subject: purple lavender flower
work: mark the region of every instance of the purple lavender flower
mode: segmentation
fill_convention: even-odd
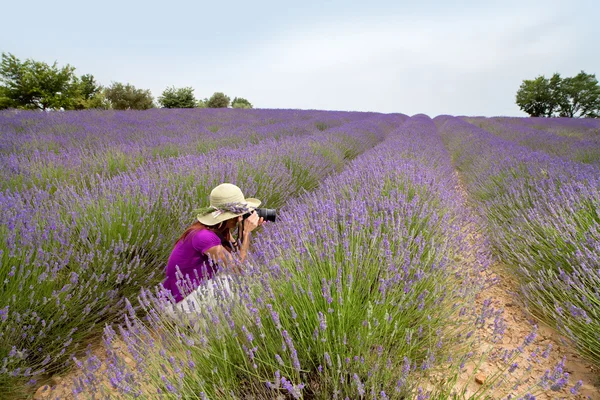
[[[580,379],[570,390],[570,393],[574,395],[575,395],[579,393],[579,389],[582,387],[583,383]]]
[[[358,375],[356,373],[352,375],[357,388],[358,395],[362,397],[363,395],[364,397],[365,393],[364,385],[361,381]]]
[[[322,312],[318,312],[319,324],[320,329],[323,333],[327,328],[326,318],[325,316]]]

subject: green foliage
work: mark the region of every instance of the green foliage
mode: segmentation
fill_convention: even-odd
[[[2,103],[20,108],[35,109],[73,109],[75,102],[74,95],[77,91],[77,80],[74,73],[75,68],[69,65],[58,67],[56,61],[53,65],[29,59],[23,62],[10,53],[3,53],[0,68],[0,80],[3,84],[2,97]]]
[[[516,102],[523,111],[534,117],[538,117],[551,116],[558,103],[556,96],[557,85],[560,80],[560,76],[555,73],[550,80],[541,75],[533,80],[525,80],[521,85],[516,96]]]
[[[230,102],[230,98],[223,93],[221,92],[215,92],[207,102],[206,104],[208,108],[225,108],[229,107]]]
[[[154,107],[153,99],[149,90],[138,89],[130,84],[125,84],[114,82],[110,86],[105,89],[104,94],[113,109],[122,110],[132,109],[139,110],[146,110]]]
[[[58,67],[56,62],[52,65],[42,62],[31,60],[22,61],[9,53],[2,53],[2,61],[0,68],[0,109],[6,108],[37,109],[46,110],[50,109],[61,110],[67,110],[93,108],[107,108],[108,105],[102,94],[102,88],[95,80],[92,74],[87,74],[80,77],[75,76],[75,68],[69,65]]]
[[[98,85],[94,78],[92,74],[85,74],[80,79],[80,83],[79,87],[81,92],[82,98],[86,100],[90,100],[92,98],[101,91],[102,87]]]
[[[13,99],[9,97],[9,93],[6,87],[2,86],[0,86],[0,110],[15,107],[15,103]]]
[[[74,94],[75,102],[74,109],[108,109],[110,105],[104,94],[103,87],[96,82],[92,74],[87,74],[75,79],[75,92]]]
[[[101,91],[93,95],[89,100],[85,100],[83,103],[85,109],[105,109],[105,110],[110,108],[110,104],[103,91]]]
[[[155,107],[150,90],[136,89],[133,85],[114,82],[106,89],[97,83],[93,75],[87,74],[77,77],[74,66],[68,65],[59,67],[55,61],[52,65],[29,59],[22,61],[10,53],[2,53],[2,60],[0,66],[0,109],[13,108],[49,110],[77,110],[94,108],[101,109],[113,108],[119,110],[134,109],[143,110]],[[191,87],[178,88],[168,87],[157,100],[163,108],[227,108],[230,104],[230,98],[221,92],[214,93],[210,99],[196,100]],[[236,97],[231,105],[235,108],[254,108],[247,99]]]
[[[193,93],[194,89],[190,87],[180,88],[170,87],[165,89],[162,94],[158,99],[159,104],[164,108],[192,108],[196,107],[196,100]]]
[[[516,94],[516,102],[520,109],[533,117],[550,117],[554,116],[569,117],[598,117],[600,113],[600,87],[595,76],[582,71],[574,77],[561,78],[556,72],[550,79],[540,76],[532,80],[524,80]]]
[[[25,85],[26,65],[10,53],[2,53],[2,58],[0,66],[0,83],[2,83],[0,94],[0,103],[6,107],[24,107],[29,104],[32,100]]]
[[[574,117],[578,114],[582,117],[597,117],[600,113],[600,87],[594,74],[587,74],[582,71],[574,77],[570,78],[565,78],[562,83],[562,91],[563,95],[561,99],[560,108],[560,116],[567,117]]]
[[[315,123],[315,127],[320,131],[323,131],[329,128],[329,127],[326,122],[323,122],[319,121]]]
[[[204,98],[204,99],[198,101],[196,105],[197,108],[207,108],[208,106],[207,107],[208,102],[208,98]]]
[[[245,98],[241,98],[235,97],[232,103],[232,108],[236,108],[249,109],[253,108],[252,104],[246,99]]]

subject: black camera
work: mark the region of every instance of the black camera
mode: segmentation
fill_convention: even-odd
[[[277,215],[276,209],[258,208],[255,209],[255,210],[259,218],[262,218],[266,221],[275,222],[276,220],[276,213]],[[248,218],[251,214],[252,213],[247,213],[243,215],[243,219],[244,219]]]

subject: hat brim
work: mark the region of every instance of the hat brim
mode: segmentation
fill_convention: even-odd
[[[201,214],[197,215],[197,220],[204,225],[209,226],[213,226],[227,220],[243,215],[244,213],[224,212],[216,216],[213,216],[213,213]],[[246,198],[244,203],[251,209],[255,209],[262,204],[260,200],[253,198]]]

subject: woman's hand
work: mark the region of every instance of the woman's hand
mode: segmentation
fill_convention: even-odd
[[[263,218],[259,218],[257,212],[253,211],[250,216],[243,221],[244,226],[243,227],[244,232],[248,232],[248,233],[254,230],[259,226],[260,226],[264,223],[264,219]]]

